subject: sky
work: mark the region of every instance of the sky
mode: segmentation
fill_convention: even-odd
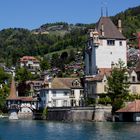
[[[105,12],[105,7],[108,7],[108,16],[112,16],[127,9],[132,7],[139,6],[140,4],[140,0],[0,0],[0,30],[4,29],[5,28],[21,28],[34,29],[39,27],[43,24],[50,23],[59,22],[61,21],[71,23],[73,24],[78,23],[93,23],[97,22],[101,15],[101,7],[104,7],[104,14]]]

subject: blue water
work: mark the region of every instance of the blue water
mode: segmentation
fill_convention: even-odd
[[[105,122],[101,122],[93,123],[95,122],[87,123],[71,123],[51,122],[44,121],[26,120],[11,121],[7,120],[0,120],[0,140],[139,140],[140,138],[140,124],[138,123],[117,123]]]

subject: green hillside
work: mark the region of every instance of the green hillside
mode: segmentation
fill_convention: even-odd
[[[58,51],[62,51],[69,48],[80,49],[84,48],[86,44],[85,43],[87,39],[87,32],[89,28],[94,28],[95,24],[86,24],[78,23],[74,25],[63,22],[59,22],[55,23],[48,23],[41,26],[37,29],[31,31],[27,29],[16,28],[12,28],[6,29],[0,31],[0,63],[5,63],[9,66],[14,65],[18,62],[19,58],[25,55],[41,56],[42,57],[45,55]],[[122,19],[123,28],[123,32],[126,37],[129,38],[133,37],[134,33],[136,33],[139,28],[140,30],[140,6],[137,7],[128,9],[126,11],[119,13],[113,17],[111,17],[113,21],[117,24],[117,19]]]

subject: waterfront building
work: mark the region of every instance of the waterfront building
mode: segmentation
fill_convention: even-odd
[[[12,79],[11,87],[10,89],[10,93],[6,100],[7,102],[7,108],[9,112],[9,119],[27,118],[32,118],[33,116],[33,110],[37,110],[38,108],[38,100],[37,98],[29,97],[18,97],[17,95],[15,83],[14,79]]]
[[[78,106],[82,106],[83,96],[83,88],[81,82],[79,78],[56,78],[52,79],[49,79],[45,84],[45,88],[41,89],[40,92],[40,100],[41,98],[40,104],[40,108],[51,107],[65,107]]]
[[[118,113],[118,119],[117,117],[118,121],[126,121],[128,122],[131,121],[137,122],[135,121],[140,121],[140,100],[136,100],[132,102],[131,102],[126,105],[126,107],[124,107],[116,111],[117,115]]]
[[[119,60],[122,60],[127,66],[126,52],[127,54],[126,38],[122,35],[122,31],[121,20],[118,21],[118,28],[115,26],[109,17],[101,17],[96,25],[95,29],[94,30],[92,29],[89,30],[89,38],[85,53],[85,92],[86,96],[90,95],[90,97],[95,98],[97,98],[97,94],[98,89],[103,89],[105,83],[101,84],[103,86],[98,87],[98,85],[105,78],[104,75],[108,75],[108,72],[110,72],[113,65],[117,63],[118,63]],[[103,69],[104,73],[103,75],[102,71]]]
[[[24,67],[28,69],[32,74],[37,74],[35,73],[39,74],[40,72],[39,73],[40,69],[40,61],[36,58],[32,56],[22,56],[24,57],[20,58],[20,67]]]
[[[86,84],[90,87],[86,87],[88,88],[88,93],[89,91],[88,97],[92,98],[92,97],[96,98],[101,96],[99,95],[106,94],[107,92],[107,86],[108,88],[107,81],[108,83],[107,79],[109,75],[110,77],[111,71],[111,69],[100,69],[99,75],[98,73],[95,77],[88,77],[86,78],[86,82],[88,82],[88,84]],[[140,79],[139,75],[138,75],[140,71],[138,70],[138,66],[136,69],[130,69],[130,70],[128,69],[125,74],[125,81],[123,82],[128,82],[129,84],[129,89],[128,89],[130,94],[133,95],[140,95]],[[92,87],[89,85],[92,85],[94,88],[94,94],[92,91],[93,89],[89,88]]]

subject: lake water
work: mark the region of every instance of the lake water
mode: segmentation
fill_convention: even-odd
[[[140,123],[120,123],[104,122],[78,123],[72,123],[52,122],[43,121],[27,120],[18,120],[14,121],[4,120],[0,120],[0,140],[139,140],[140,138]]]

